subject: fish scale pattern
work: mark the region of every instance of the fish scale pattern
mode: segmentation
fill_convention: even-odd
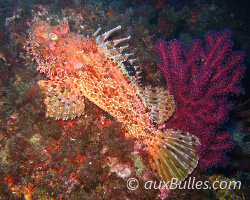
[[[196,153],[196,148],[199,144],[199,140],[194,136],[188,133],[183,134],[181,131],[169,130],[165,132],[157,129],[156,123],[161,123],[170,118],[174,112],[175,105],[173,96],[163,88],[154,88],[142,86],[140,82],[140,77],[141,71],[139,66],[134,65],[135,60],[133,53],[129,53],[126,49],[128,45],[122,46],[131,36],[119,39],[108,40],[110,35],[121,28],[120,25],[109,31],[99,35],[100,28],[95,32],[91,38],[86,38],[78,34],[70,32],[68,26],[64,24],[54,27],[44,23],[40,23],[34,25],[30,33],[30,43],[31,53],[38,63],[38,69],[41,73],[45,73],[49,80],[41,80],[37,83],[45,93],[46,97],[44,101],[47,107],[47,116],[65,120],[74,118],[84,113],[84,98],[86,98],[107,112],[125,125],[127,131],[133,138],[137,139],[145,145],[148,152],[149,156],[155,163],[151,162],[152,168],[156,170],[159,177],[166,180],[170,180],[174,177],[182,181],[196,166],[198,162],[198,157]],[[185,158],[189,157],[189,161]]]

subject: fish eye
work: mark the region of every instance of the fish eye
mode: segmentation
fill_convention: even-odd
[[[49,38],[53,41],[54,41],[58,40],[58,35],[54,33],[50,33],[49,36]]]

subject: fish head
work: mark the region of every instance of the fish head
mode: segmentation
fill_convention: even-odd
[[[57,76],[63,76],[64,74],[71,73],[72,71],[68,64],[66,66],[65,64],[69,57],[71,57],[72,52],[68,48],[72,42],[72,36],[70,32],[69,24],[65,23],[55,26],[53,26],[45,22],[40,22],[33,25],[30,30],[30,38],[29,40],[32,51],[31,52],[32,55],[36,60],[39,65],[37,69],[42,73],[44,73],[50,78]]]
[[[79,73],[81,71],[90,71],[93,61],[98,59],[102,60],[104,58],[98,54],[98,47],[94,38],[85,37],[79,34],[70,31],[69,25],[66,23],[61,24],[57,26],[52,26],[44,21],[33,26],[30,32],[30,41],[32,48],[32,53],[39,65],[38,70],[42,73],[44,73],[50,78],[57,76],[60,77]]]
[[[59,41],[63,38],[67,37],[70,31],[69,25],[67,23],[61,24],[57,26],[52,26],[47,23],[43,22],[41,22],[39,23],[34,25],[31,30],[30,32],[31,40],[37,43],[35,44],[41,48],[45,48],[47,49],[51,48],[52,52],[54,49],[50,47],[52,46],[56,46],[58,42]]]

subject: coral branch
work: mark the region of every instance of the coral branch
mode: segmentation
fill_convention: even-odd
[[[214,166],[218,164],[224,164],[226,159],[225,155],[228,150],[232,149],[233,145],[231,136],[228,132],[224,133],[217,131],[227,120],[229,111],[232,109],[232,104],[228,99],[229,94],[233,95],[241,93],[242,89],[240,85],[240,81],[243,75],[245,67],[242,63],[244,59],[244,52],[233,52],[233,43],[231,40],[231,32],[227,30],[220,32],[215,32],[211,31],[205,34],[205,44],[200,40],[193,40],[192,44],[187,46],[177,40],[173,40],[166,42],[163,40],[158,40],[156,47],[161,60],[158,66],[163,72],[167,82],[167,88],[175,98],[176,104],[176,112],[172,118],[166,124],[168,128],[177,128],[182,130],[191,132],[200,138],[201,142],[200,156],[201,156],[199,167],[205,168]]]

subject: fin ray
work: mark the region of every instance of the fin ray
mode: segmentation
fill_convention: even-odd
[[[168,129],[163,132],[158,131],[157,134],[153,135],[151,140],[149,140],[148,144],[149,152],[153,158],[154,162],[151,163],[153,167],[157,172],[158,175],[163,179],[170,182],[172,178],[176,178],[179,181],[183,181],[194,169],[197,166],[199,158],[197,154],[197,149],[200,144],[198,138],[186,132],[181,131],[177,130]],[[184,138],[181,140],[179,140],[180,137]]]
[[[95,38],[97,45],[105,50],[108,55],[112,58],[114,62],[116,62],[123,74],[126,75],[130,82],[136,87],[138,95],[142,98],[144,98],[142,94],[143,94],[143,90],[141,87],[141,69],[139,66],[135,66],[133,65],[136,59],[132,58],[133,53],[125,52],[125,50],[129,45],[125,44],[125,46],[120,46],[119,48],[120,43],[127,41],[132,37],[130,36],[119,39],[108,41],[109,36],[114,32],[120,29],[121,27],[120,25],[101,35],[98,35],[100,28],[93,35]]]
[[[47,107],[46,116],[49,117],[54,117],[57,119],[64,119],[62,120],[72,119],[83,114],[85,106],[84,101],[84,96],[79,94],[79,88],[74,82],[71,78],[64,80],[57,78],[56,78],[52,80],[40,80],[38,83],[40,87],[40,88],[44,89],[44,94],[45,92],[46,97],[44,101]]]
[[[156,123],[158,124],[162,124],[163,123],[171,117],[175,110],[175,105],[174,98],[166,89],[158,87],[154,88],[153,88],[150,86],[146,86],[144,91],[144,95],[148,109],[149,108],[151,112],[151,120]]]

